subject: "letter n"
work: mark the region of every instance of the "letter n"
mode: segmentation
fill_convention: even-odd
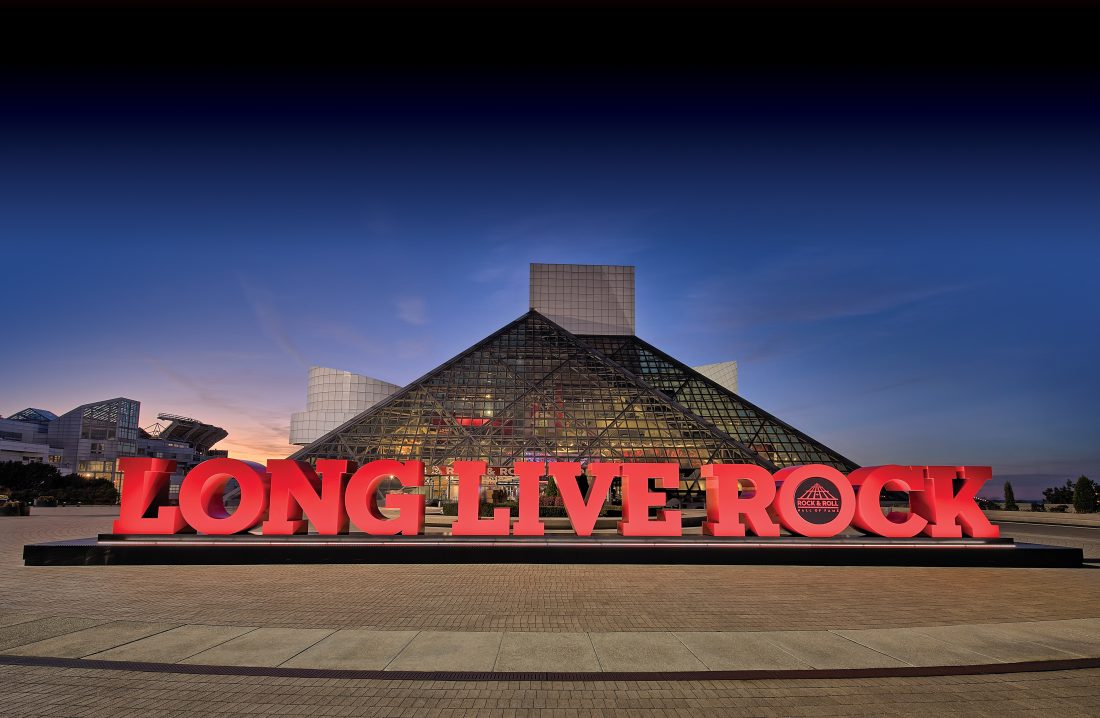
[[[263,535],[287,535],[307,533],[310,520],[320,535],[347,534],[350,522],[344,505],[344,490],[349,476],[355,469],[355,462],[331,459],[318,459],[316,472],[307,462],[286,459],[274,459],[266,462],[270,480],[269,517],[262,525]]]

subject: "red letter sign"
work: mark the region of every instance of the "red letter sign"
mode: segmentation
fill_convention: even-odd
[[[977,505],[974,499],[981,486],[991,478],[991,468],[979,466],[928,466],[923,468],[926,477],[924,492],[915,494],[911,497],[912,510],[930,522],[923,530],[926,535],[937,538],[960,538],[963,534],[977,538],[999,538],[999,528],[991,524]],[[954,486],[957,479],[961,484],[956,494]]]
[[[591,484],[588,497],[582,496],[577,479],[583,471],[579,462],[551,462],[548,466],[548,472],[553,478],[574,531],[578,536],[590,536],[600,513],[614,477],[618,474],[618,465],[595,462],[588,465],[588,473],[591,479]]]
[[[545,464],[530,462],[514,462],[514,472],[519,481],[518,494],[518,519],[512,529],[514,535],[523,536],[544,536],[545,525],[539,518],[540,479],[545,474]]]
[[[270,460],[267,469],[251,462],[225,458],[208,459],[191,470],[180,488],[179,507],[163,506],[176,461],[130,457],[118,459],[123,476],[120,511],[112,530],[118,534],[171,534],[193,531],[215,536],[247,532],[263,521],[263,533],[274,536],[307,533],[312,523],[319,535],[347,534],[349,521],[369,535],[422,534],[425,521],[425,495],[393,492],[383,497],[385,482],[396,479],[405,489],[424,486],[424,465],[419,461],[376,460],[356,470],[354,461],[319,459],[315,468],[297,460]],[[754,464],[707,464],[700,468],[706,487],[705,535],[779,537],[781,527],[794,534],[814,538],[834,537],[849,527],[886,538],[909,538],[921,533],[936,538],[998,538],[1000,533],[976,504],[976,493],[991,476],[991,467],[973,466],[906,467],[893,465],[856,469],[849,477],[832,467],[818,464],[786,467],[774,475]],[[519,516],[513,527],[508,508],[496,507],[491,518],[480,518],[481,482],[488,469],[485,461],[455,461],[450,471],[458,477],[458,516],[451,526],[452,536],[544,536],[545,524],[539,516],[541,483],[547,475],[554,481],[576,535],[591,536],[615,476],[622,476],[623,510],[617,529],[622,536],[682,536],[681,512],[664,510],[667,494],[649,489],[650,480],[665,490],[679,487],[678,463],[589,463],[586,469],[592,488],[583,496],[578,479],[583,471],[581,462],[513,462],[518,484]],[[882,491],[907,491],[911,511],[884,514],[880,499]],[[240,503],[231,514],[225,507],[225,487],[231,480],[240,485]],[[658,518],[648,519],[654,507]]]
[[[268,503],[268,477],[263,466],[250,462],[226,458],[206,460],[191,470],[182,483],[179,496],[180,509],[184,518],[197,532],[214,535],[227,535],[246,532],[260,521],[267,509]],[[236,480],[240,487],[240,502],[236,510],[231,514],[225,509],[223,497],[225,486],[231,480]]]
[[[767,512],[776,492],[774,480],[770,472],[762,467],[752,464],[708,464],[701,467],[701,475],[705,480],[707,520],[703,524],[703,534],[717,536],[746,536],[745,527],[738,519],[742,513],[749,528],[755,536],[779,537],[781,528],[772,521]],[[739,482],[751,482],[754,492],[752,497],[744,497],[739,492]]]
[[[682,536],[681,516],[680,511],[659,509],[655,520],[649,520],[648,511],[650,507],[664,506],[666,495],[661,492],[649,492],[648,479],[656,477],[659,488],[674,489],[679,487],[679,465],[671,463],[629,463],[620,465],[623,490],[623,521],[618,523],[618,532],[625,536]]]
[[[317,461],[317,469],[321,474],[321,479],[307,462],[285,459],[269,460],[267,466],[270,477],[269,518],[263,524],[263,535],[287,535],[308,533],[308,520],[302,520],[304,513],[313,523],[319,535],[344,534],[348,532],[348,517],[344,508],[344,488],[348,477],[355,467],[355,463],[343,460],[323,459]]]
[[[818,538],[835,536],[848,527],[855,513],[856,504],[854,491],[846,476],[835,468],[823,465],[805,465],[781,469],[775,476],[775,482],[781,482],[772,507],[784,528],[793,533],[804,536]]]
[[[479,512],[481,485],[481,477],[487,473],[487,461],[455,461],[452,468],[458,476],[458,518],[452,525],[452,535],[495,536],[505,536],[509,535],[510,519],[510,510],[505,507],[496,507],[493,512],[493,518],[483,520],[479,519]]]
[[[113,525],[113,531],[118,534],[173,534],[181,532],[187,527],[179,507],[153,507],[153,503],[161,493],[166,490],[170,476],[176,471],[176,461],[162,459],[128,457],[119,459],[119,466],[124,473],[120,504],[120,515]],[[155,515],[148,516],[155,508]]]
[[[348,482],[345,499],[345,507],[351,520],[360,530],[372,535],[416,535],[423,532],[424,522],[424,496],[419,494],[389,494],[385,496],[384,508],[399,510],[395,518],[386,518],[379,510],[377,503],[377,493],[382,482],[391,478],[397,479],[403,487],[421,487],[424,482],[424,467],[421,461],[375,460],[358,469]]]
[[[926,527],[927,521],[920,516],[910,511],[902,521],[895,521],[882,513],[879,497],[883,490],[914,492],[923,490],[923,472],[913,467],[904,467],[896,465],[877,466],[854,470],[848,477],[851,484],[858,489],[856,513],[851,524],[862,531],[890,538],[909,538],[917,535]]]

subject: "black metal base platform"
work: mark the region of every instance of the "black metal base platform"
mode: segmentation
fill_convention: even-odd
[[[106,534],[97,537],[28,545],[24,547],[25,566],[90,565],[197,564],[434,563],[717,564],[1020,567],[1081,567],[1084,556],[1081,549],[1014,542],[1010,539],[888,539],[861,537],[814,539],[795,537],[770,538],[720,538],[698,535],[669,538],[631,538],[614,535],[583,537],[562,534],[536,538],[516,537],[458,537],[429,535],[391,538],[361,535],[268,537],[246,534],[230,536],[125,536]]]

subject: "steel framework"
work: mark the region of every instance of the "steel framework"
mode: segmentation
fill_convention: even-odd
[[[366,411],[293,454],[295,459],[346,458],[362,463],[379,458],[417,459],[437,469],[463,459],[487,460],[490,467],[506,469],[516,461],[679,461],[687,489],[697,484],[697,467],[708,462],[752,462],[773,470],[794,464],[821,463],[849,472],[858,465],[636,337],[575,335],[532,310]]]

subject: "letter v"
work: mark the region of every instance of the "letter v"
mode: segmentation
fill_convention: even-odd
[[[580,536],[590,536],[608,493],[613,478],[619,474],[619,464],[590,463],[588,467],[593,480],[587,502],[581,493],[577,478],[582,472],[580,464],[576,462],[549,462],[547,473],[552,476],[561,496],[566,510],[575,533]]]

